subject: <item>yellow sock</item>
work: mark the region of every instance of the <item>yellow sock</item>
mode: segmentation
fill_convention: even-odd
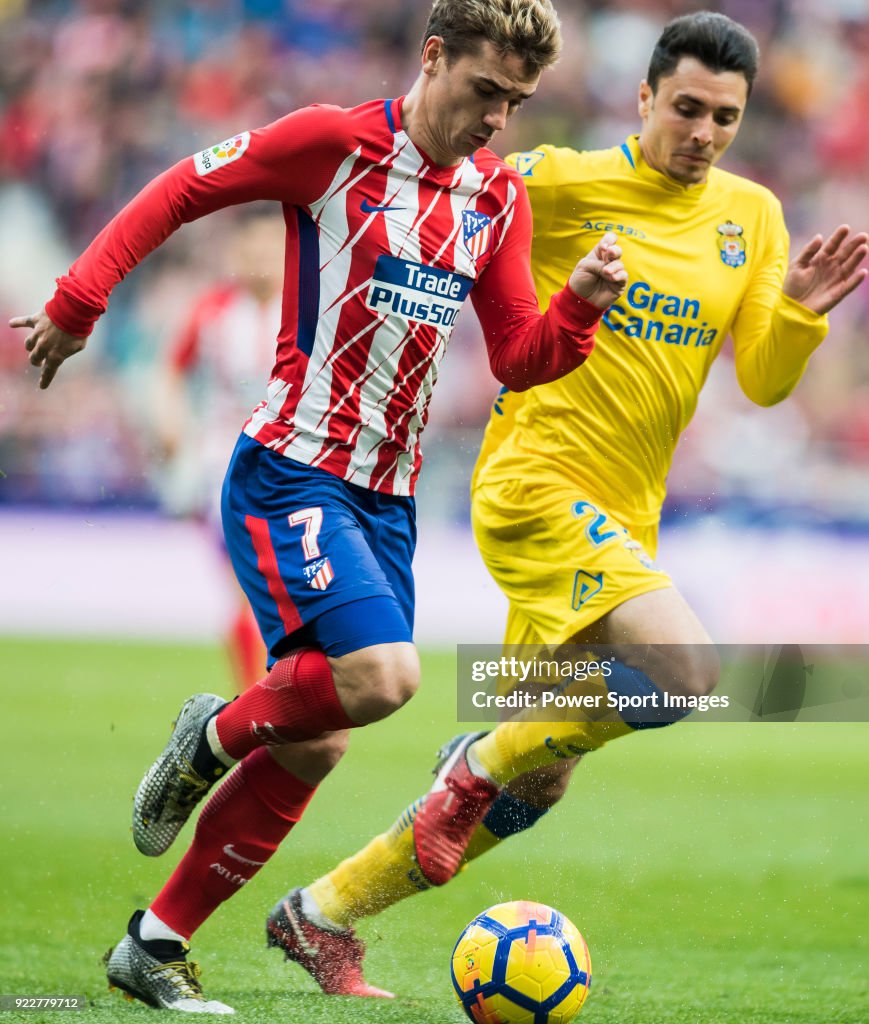
[[[415,801],[402,814],[390,830],[376,837],[363,849],[337,866],[333,871],[308,886],[308,892],[326,917],[342,928],[350,928],[358,919],[378,913],[414,893],[427,890],[431,887],[420,871],[415,859],[412,823],[421,801]]]
[[[425,891],[431,887],[418,867],[415,856],[412,824],[423,798],[409,805],[390,830],[376,837],[361,851],[341,863],[331,872],[306,888],[324,916],[340,927],[349,928],[362,918],[376,914],[415,893]],[[508,836],[498,837],[482,823],[475,831],[462,860],[460,871],[471,861],[486,853]]]
[[[580,723],[534,723],[526,721],[500,723],[493,731],[474,744],[474,754],[485,771],[498,783],[503,785],[525,772],[597,749],[610,740],[634,732],[624,721]]]
[[[401,816],[389,831],[376,837],[363,849],[337,866],[334,870],[308,886],[308,892],[324,916],[342,928],[352,927],[359,919],[376,914],[414,894],[432,888],[419,869],[415,860],[412,821],[420,803],[416,800]],[[481,824],[474,834],[463,859],[462,868],[470,861],[487,852],[502,841]]]
[[[390,830],[376,837],[363,849],[337,866],[333,871],[308,886],[308,892],[326,918],[343,928],[351,927],[357,920],[377,913],[415,893],[431,888],[416,863],[412,824],[421,803],[418,799],[405,810]],[[635,731],[614,712],[606,711],[605,705],[594,720],[551,721],[560,714],[556,711],[527,712],[512,721],[499,724],[497,728],[474,744],[473,751],[478,762],[490,776],[502,785],[530,770],[598,748],[611,739]],[[463,865],[495,847],[501,840],[481,824],[472,838],[463,860]],[[605,680],[593,677],[571,684],[566,693],[606,693]],[[576,718],[576,709],[561,712],[563,718]]]
[[[614,710],[608,708],[605,698],[608,691],[605,680],[599,673],[573,682],[562,693],[568,697],[589,699],[589,705],[583,710],[573,707],[562,710],[549,708],[524,711],[509,721],[502,722],[492,731],[474,744],[471,755],[496,782],[503,785],[525,772],[599,748],[612,739],[635,732]]]

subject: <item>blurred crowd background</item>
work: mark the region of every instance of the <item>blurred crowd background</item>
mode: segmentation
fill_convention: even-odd
[[[416,76],[420,35],[429,6],[426,0],[198,0],[182,4],[128,0],[0,1],[0,505],[183,509],[184,499],[172,494],[177,454],[166,435],[165,366],[191,363],[176,354],[192,308],[215,283],[244,273],[233,264],[239,215],[225,211],[180,231],[119,288],[86,353],[64,367],[55,386],[41,393],[23,352],[23,336],[5,328],[7,317],[36,311],[49,296],[53,281],[119,207],[160,170],[195,150],[314,101],[346,105],[405,92]],[[495,147],[502,154],[546,141],[585,149],[616,144],[637,127],[636,90],[661,27],[672,16],[702,7],[721,10],[749,26],[762,44],[763,64],[744,126],[724,165],[770,186],[783,200],[794,247],[842,222],[865,229],[869,221],[869,0],[730,0],[702,5],[676,0],[556,0],[567,40],[562,60]],[[728,352],[719,360],[676,458],[667,515],[721,514],[744,521],[869,527],[869,288],[865,285],[833,314],[832,330],[793,399],[772,410],[755,409],[738,393]],[[459,522],[466,516],[468,479],[495,388],[471,309],[467,309],[446,358],[426,437],[420,515]]]

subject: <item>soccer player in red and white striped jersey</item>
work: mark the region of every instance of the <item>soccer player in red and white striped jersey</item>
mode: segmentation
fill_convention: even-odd
[[[274,853],[346,746],[346,731],[390,715],[415,693],[419,672],[413,629],[414,485],[421,465],[419,442],[441,359],[463,302],[469,295],[480,320],[494,375],[514,392],[555,379],[578,367],[589,354],[600,315],[625,288],[626,273],[612,235],[584,257],[541,315],[530,272],[531,214],[520,176],[485,146],[536,88],[543,69],[556,59],[560,46],[559,23],[549,0],[436,0],[424,35],[419,78],[406,96],[345,109],[315,105],[193,155],[155,179],[104,229],[66,275],[42,313],[12,321],[30,330],[24,343],[47,388],[65,358],[82,349],[115,284],[182,224],[232,204],[268,199],[282,204],[287,232],[283,311],[274,367],[264,397],[244,426],[222,489],[223,526],[236,573],[254,608],[270,657],[269,675],[230,705],[212,695],[197,695],[185,704],[168,745],[146,775],[135,797],[133,831],[139,850],[152,856],[166,851],[196,803],[221,774],[241,762],[202,810],[191,847],[149,910],[136,913],[108,963],[109,981],[156,1005],[201,1011],[203,998],[180,945]],[[356,947],[348,948],[343,975],[323,987],[374,995],[361,978]],[[275,928],[272,942],[296,957],[299,938]]]

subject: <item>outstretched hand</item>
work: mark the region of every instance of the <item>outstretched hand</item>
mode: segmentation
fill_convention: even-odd
[[[54,378],[59,368],[66,359],[80,351],[86,346],[87,339],[68,334],[56,326],[43,311],[31,316],[16,317],[9,321],[10,327],[16,328],[23,327],[33,329],[25,339],[25,349],[30,353],[29,360],[32,365],[42,368],[39,383],[41,389],[47,388]]]
[[[810,241],[790,264],[783,286],[783,293],[818,314],[825,314],[857,287],[869,274],[869,269],[860,266],[869,251],[869,235],[864,232],[852,234],[849,225],[840,225],[826,241],[820,233]]]
[[[622,250],[616,243],[616,235],[609,231],[601,239],[591,252],[579,261],[571,275],[568,283],[574,293],[601,309],[606,309],[624,292],[628,279],[628,274],[621,260]]]

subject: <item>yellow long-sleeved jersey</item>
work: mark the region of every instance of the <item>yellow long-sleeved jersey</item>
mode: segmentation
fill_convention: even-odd
[[[737,377],[745,394],[756,403],[770,406],[788,395],[801,377],[810,355],[826,335],[827,321],[782,294],[789,242],[779,201],[767,188],[713,167],[705,184],[684,186],[646,165],[636,135],[613,149],[583,152],[548,146],[507,158],[524,176],[534,215],[532,269],[542,307],[562,288],[579,255],[590,250],[606,231],[616,232],[630,278],[626,292],[606,313],[597,332],[595,349],[586,364],[560,380],[519,395],[504,393],[495,404],[474,477],[532,477],[539,459],[561,471],[626,523],[646,526],[658,520],[675,443],[690,420],[711,364],[729,333],[733,337]]]

